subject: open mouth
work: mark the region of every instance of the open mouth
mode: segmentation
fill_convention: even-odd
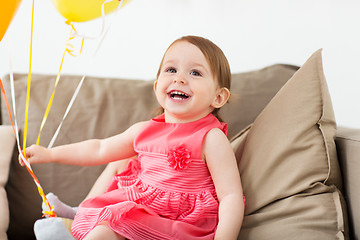
[[[175,91],[175,90],[170,92],[169,91],[168,96],[171,98],[175,100],[184,100],[189,98],[190,97],[189,95],[185,93],[180,91]]]

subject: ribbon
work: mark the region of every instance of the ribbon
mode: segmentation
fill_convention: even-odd
[[[30,97],[31,79],[32,56],[33,34],[33,22],[34,16],[35,0],[33,0],[32,6],[31,25],[30,47],[29,67],[28,80],[26,99],[25,114],[24,126],[23,147],[23,153],[19,152],[21,153],[20,155],[23,161],[26,165],[26,167],[28,171],[33,179],[36,185],[37,185],[38,191],[42,199],[45,204],[49,209],[49,211],[44,212],[44,215],[49,215],[47,216],[52,217],[56,216],[46,197],[38,179],[32,170],[28,161],[24,156],[26,156],[26,152],[25,152],[27,137],[28,122],[29,102]],[[10,117],[11,116],[11,112],[9,112]],[[15,129],[14,126],[13,129]]]
[[[26,152],[25,151],[27,139],[28,119],[28,115],[29,103],[30,95],[31,79],[32,55],[33,35],[33,26],[34,8],[34,4],[35,6],[34,0],[33,1],[32,6],[31,25],[30,45],[29,67],[28,76],[27,90],[26,99],[25,112],[24,129],[23,142],[23,146],[24,156],[26,156]]]
[[[46,197],[38,179],[35,175],[28,161],[21,152],[18,135],[17,132],[17,127],[15,127],[10,108],[9,104],[4,87],[0,78],[0,85],[1,91],[3,95],[8,112],[13,130],[17,140],[17,146],[19,150],[21,159],[24,163],[27,169],[34,181],[37,186],[38,191],[44,203],[45,203],[49,210],[47,211],[43,211],[43,214],[50,217],[55,217],[56,215],[53,210],[54,208],[55,207],[51,206]]]
[[[52,104],[56,89],[60,79],[60,76],[65,56],[66,53],[69,53],[71,56],[76,57],[82,53],[84,43],[84,39],[87,38],[92,39],[97,38],[104,33],[105,25],[105,9],[104,7],[106,3],[114,1],[115,0],[105,0],[101,6],[102,18],[102,26],[101,31],[98,35],[94,37],[90,37],[83,34],[79,34],[75,28],[71,21],[67,20],[65,23],[71,27],[70,36],[66,42],[66,46],[62,56],[62,58],[56,79],[54,88],[50,98],[41,123],[36,143],[39,146],[41,134],[49,114]],[[68,107],[63,118],[64,119],[67,115],[72,106],[74,101],[77,96],[81,86],[83,82],[86,75],[85,73],[79,84],[75,92],[74,96],[69,103],[70,107]],[[82,38],[81,43],[81,47],[78,54],[74,54],[75,50],[74,46],[69,42],[77,37]],[[57,136],[60,129],[62,125],[63,120],[60,124],[60,128],[54,133]],[[117,0],[121,1],[119,5],[117,10],[119,10],[124,0]],[[56,138],[56,136],[54,140],[49,143],[49,149],[53,144]],[[99,45],[99,47],[102,43],[102,40]],[[104,35],[106,35],[107,31]]]
[[[102,37],[87,67],[85,72],[82,77],[70,101],[67,107],[63,117],[48,146],[48,148],[51,148],[54,144],[62,126],[64,122],[76,99],[84,81],[87,75],[87,71],[91,66],[94,59],[95,59],[98,52],[112,24],[112,21],[110,24],[107,29],[107,30],[104,31],[105,20],[105,16],[104,5],[109,2],[114,1],[114,0],[105,0],[102,5],[101,9],[102,13],[103,25],[102,32],[101,30]],[[118,12],[118,11],[121,7],[123,2],[123,0],[117,0],[115,1],[120,1],[120,3],[117,9],[115,14],[119,13]],[[89,38],[89,37],[82,35],[78,34],[75,30],[74,34],[83,38]],[[71,22],[67,22],[68,25]],[[113,17],[115,18],[117,16],[116,15]],[[73,27],[72,25],[73,29],[76,29],[74,27]]]
[[[56,89],[60,79],[60,76],[62,68],[66,53],[68,53],[72,56],[75,57],[81,54],[81,53],[83,49],[84,42],[84,38],[82,38],[80,50],[78,54],[74,54],[75,49],[73,45],[69,42],[75,38],[73,34],[76,30],[72,24],[68,23],[71,26],[70,35],[67,41],[66,42],[65,49],[63,53],[60,65],[57,76],[55,82],[54,88],[48,103],[43,119],[41,123],[40,128],[37,139],[36,144],[39,145],[41,133],[48,117],[52,104]]]
[[[3,86],[1,78],[0,79],[0,86],[4,99],[9,115],[12,127],[14,131],[15,134],[16,132],[12,116],[11,115],[11,111],[9,105],[8,100],[6,96],[5,90]]]
[[[54,210],[54,206],[51,206],[44,192],[38,179],[34,173],[29,162],[26,158],[26,151],[25,153],[27,138],[28,120],[29,106],[31,83],[32,56],[33,34],[33,24],[35,0],[33,0],[32,7],[31,26],[30,47],[29,68],[25,112],[23,143],[23,149],[21,152],[16,116],[14,82],[12,68],[10,72],[10,83],[14,115],[14,120],[13,120],[9,104],[4,87],[0,77],[0,87],[3,95],[10,119],[13,130],[16,137],[20,157],[34,181],[37,187],[39,193],[44,203],[49,209],[43,211],[43,216],[56,217]],[[66,46],[62,58],[57,76],[55,81],[55,85],[44,115],[40,128],[36,144],[39,144],[41,133],[48,117],[50,111],[56,88],[60,79],[60,75],[66,53],[68,53],[74,57],[82,53],[85,36],[78,34],[76,30],[71,22],[65,22],[72,27],[71,28],[70,35],[66,43]],[[62,120],[49,144],[48,148],[52,147],[57,137],[62,125],[72,106],[78,94],[87,74],[86,71],[77,87],[64,115]],[[101,33],[99,35],[103,34],[98,46],[91,60],[95,59],[98,51],[110,28],[111,24],[105,32],[104,35],[105,17],[104,4],[115,0],[105,0],[101,7],[103,22]],[[82,39],[81,47],[78,54],[74,54],[74,47],[69,42],[75,38],[75,36],[80,36]],[[119,10],[124,0],[117,0],[121,1],[116,12]],[[89,67],[91,66],[92,60],[88,66]]]

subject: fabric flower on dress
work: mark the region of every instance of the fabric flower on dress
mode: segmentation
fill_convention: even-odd
[[[182,145],[170,149],[168,153],[168,159],[169,165],[175,169],[176,170],[186,169],[191,161],[191,159],[190,161],[191,153],[182,143]]]

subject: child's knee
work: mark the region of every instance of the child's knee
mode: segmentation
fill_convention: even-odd
[[[107,222],[103,222],[98,225],[92,230],[89,233],[84,239],[85,240],[94,240],[98,239],[101,240],[105,239],[114,240],[124,240],[126,239],[115,232],[109,227]]]

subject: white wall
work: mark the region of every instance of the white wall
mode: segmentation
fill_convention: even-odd
[[[256,69],[276,63],[284,63],[302,65],[311,54],[319,48],[323,48],[324,68],[333,102],[336,118],[338,125],[360,128],[360,93],[360,85],[357,70],[359,65],[360,47],[360,1],[356,0],[271,0],[133,0],[119,12],[93,64],[88,65],[100,40],[86,40],[82,56],[75,58],[67,56],[63,68],[62,74],[84,74],[86,70],[89,75],[149,79],[154,79],[158,65],[165,50],[172,41],[181,36],[191,34],[207,37],[221,47],[227,56],[233,72],[239,72]],[[50,0],[35,0],[35,7],[33,58],[32,72],[57,74],[65,42],[69,33],[69,27],[64,23],[65,19],[56,11]],[[12,58],[14,72],[28,72],[31,7],[32,1],[24,0],[8,32],[0,44],[0,76],[9,72],[9,54]],[[97,33],[100,27],[100,20],[77,24],[78,31],[93,35]],[[107,18],[109,24],[116,15],[113,14]]]

